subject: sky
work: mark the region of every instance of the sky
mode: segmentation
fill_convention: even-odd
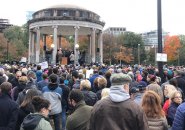
[[[11,24],[20,26],[26,23],[26,15],[27,11],[37,11],[51,6],[63,4],[67,4],[76,5],[92,11],[100,15],[101,19],[106,23],[104,29],[111,27],[126,27],[127,31],[132,31],[138,33],[146,32],[154,30],[157,30],[157,0],[100,0],[2,0],[1,3],[0,14],[0,18],[9,19]],[[162,0],[162,27],[165,32],[169,32],[172,36],[173,35],[185,34],[185,0]]]

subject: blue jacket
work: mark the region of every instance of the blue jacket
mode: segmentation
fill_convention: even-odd
[[[177,109],[174,120],[172,127],[172,130],[185,130],[185,103],[182,103]]]
[[[58,87],[58,84],[50,84],[47,86],[43,87],[42,91],[43,93],[44,98],[50,101],[51,105],[51,113],[50,111],[49,115],[53,115],[58,114],[62,112],[62,107],[61,103],[62,99],[62,95],[63,91],[62,93],[62,88]]]
[[[168,109],[167,116],[168,123],[171,127],[172,126],[174,119],[177,108],[179,105],[179,104],[172,102],[169,107]]]

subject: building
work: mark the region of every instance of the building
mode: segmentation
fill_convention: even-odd
[[[8,19],[0,19],[0,33],[2,33],[4,29],[8,28],[9,27],[13,25],[11,24],[10,24]]]
[[[151,47],[157,47],[158,45],[158,34],[157,30],[152,31],[139,34],[141,35],[144,42],[146,52],[147,51],[149,51]],[[162,31],[162,43],[164,43],[165,38],[169,33],[170,32],[166,32]]]
[[[89,10],[73,5],[55,5],[57,6],[52,6],[35,12],[32,16],[32,19],[28,21],[29,29],[29,58],[28,56],[29,63],[37,63],[41,62],[41,59],[46,59],[40,57],[44,56],[44,52],[48,47],[46,43],[46,36],[48,35],[52,35],[53,37],[53,44],[54,42],[52,53],[52,64],[56,64],[56,60],[57,50],[62,47],[61,38],[63,36],[74,36],[74,45],[75,65],[78,61],[77,48],[76,48],[78,44],[78,35],[83,35],[88,36],[89,40],[88,47],[87,52],[88,50],[88,59],[93,63],[98,62],[102,63],[103,61],[103,48],[102,31],[105,24],[104,22],[100,20],[100,16],[97,14]],[[43,39],[43,41],[44,47],[40,47],[40,40]],[[45,50],[41,51],[39,50],[42,49],[45,48]],[[97,53],[97,47],[99,51]],[[43,54],[40,53],[43,52]]]
[[[126,28],[124,27],[110,27],[108,28],[102,32],[113,35],[117,35],[116,36],[124,33],[125,31],[126,33]]]

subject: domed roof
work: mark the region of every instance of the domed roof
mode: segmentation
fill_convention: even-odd
[[[48,7],[45,9],[56,8],[66,8],[67,9],[68,8],[73,9],[77,9],[86,10],[88,10],[84,8],[76,5],[68,4],[62,4],[60,5],[56,5]]]

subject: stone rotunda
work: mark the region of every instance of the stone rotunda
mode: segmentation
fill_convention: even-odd
[[[42,62],[45,57],[45,53],[41,54],[41,50],[42,48],[44,53],[45,52],[47,47],[46,42],[46,36],[48,35],[52,35],[53,37],[53,45],[54,43],[52,54],[52,63],[55,64],[56,62],[56,58],[57,50],[62,47],[61,44],[61,37],[64,36],[74,36],[74,47],[75,63],[77,62],[78,58],[78,56],[77,49],[75,48],[78,43],[78,37],[79,35],[83,35],[88,36],[89,41],[88,45],[88,49],[87,56],[89,60],[89,64],[90,62],[94,63],[96,62],[103,63],[103,54],[102,31],[105,24],[104,22],[100,20],[100,16],[97,14],[93,12],[83,8],[77,6],[71,5],[56,5],[58,6],[54,6],[44,9],[40,10],[36,12],[31,16],[33,17],[29,22],[28,20],[29,30],[29,51],[28,62],[31,63],[37,63]],[[40,47],[40,40],[44,43],[43,48]]]

